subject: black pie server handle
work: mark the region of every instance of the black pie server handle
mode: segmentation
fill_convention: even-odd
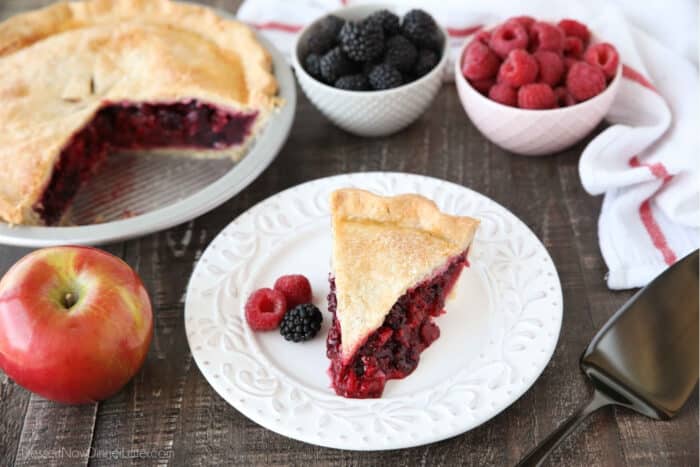
[[[540,466],[542,463],[557,446],[578,427],[581,422],[591,414],[602,407],[612,404],[612,401],[599,392],[595,391],[591,400],[571,416],[534,448],[518,463],[516,467],[533,467]]]

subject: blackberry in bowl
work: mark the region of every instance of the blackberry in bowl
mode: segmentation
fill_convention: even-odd
[[[427,12],[415,9],[404,13],[381,5],[364,4],[340,9],[317,20],[301,31],[296,42],[292,59],[297,78],[305,94],[320,111],[334,123],[345,130],[361,136],[380,136],[394,133],[416,120],[430,105],[441,85],[447,58],[446,48],[447,34]]]

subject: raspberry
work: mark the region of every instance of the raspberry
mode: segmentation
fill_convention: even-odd
[[[312,292],[310,284],[308,280],[305,276],[297,274],[280,276],[274,284],[274,290],[281,292],[285,297],[288,309],[297,305],[310,302],[312,297]]]
[[[583,101],[593,97],[601,93],[606,88],[606,80],[603,71],[598,67],[580,61],[573,64],[567,73],[566,82],[566,86],[570,94],[578,101]]]
[[[341,29],[338,36],[341,45],[342,51],[346,53],[349,58],[356,61],[369,61],[379,57],[382,53],[384,48],[384,35],[381,23],[373,21],[365,21],[358,23],[346,22]]]
[[[564,56],[563,60],[564,68],[564,74],[565,76],[568,72],[568,71],[573,64],[581,60],[579,60],[574,58]]]
[[[551,87],[544,83],[533,83],[522,86],[518,91],[518,107],[525,109],[549,109],[557,107],[557,100]]]
[[[554,86],[560,82],[564,71],[564,65],[562,60],[558,54],[548,51],[539,50],[533,54],[538,63],[539,69],[539,80],[551,86]]]
[[[564,33],[567,36],[571,36],[579,38],[582,42],[583,46],[587,44],[590,38],[590,32],[587,27],[587,26],[575,20],[571,19],[564,19],[558,22],[558,26]]]
[[[530,48],[532,51],[543,50],[547,50],[559,53],[563,52],[565,37],[563,31],[554,25],[543,22],[536,22],[531,26],[530,37]]]
[[[473,41],[477,41],[483,43],[484,45],[488,45],[491,37],[491,33],[486,30],[482,30],[477,32],[474,36]]]
[[[250,328],[257,331],[276,329],[287,311],[287,303],[284,295],[279,291],[268,288],[262,288],[255,291],[248,299],[245,305],[245,315]]]
[[[537,61],[534,57],[523,50],[517,49],[510,52],[506,59],[502,64],[498,72],[498,82],[507,84],[516,88],[526,84],[534,82],[538,73],[538,66]]]
[[[368,76],[369,83],[374,90],[381,90],[388,89],[400,86],[403,82],[403,78],[400,72],[394,67],[386,63],[382,63],[373,67]]]
[[[484,95],[488,95],[490,89],[495,83],[495,81],[492,77],[487,79],[479,80],[471,80],[469,81],[473,88],[479,92]]]
[[[565,43],[563,52],[565,57],[569,57],[579,59],[582,57],[584,49],[584,45],[581,39],[577,37],[573,36],[567,36],[565,39]]]
[[[530,30],[530,29],[535,22],[535,19],[529,16],[523,15],[521,16],[513,17],[507,20],[506,22],[511,22],[511,21],[519,23],[529,34]]]
[[[508,106],[516,107],[518,103],[518,94],[517,90],[505,84],[496,84],[491,87],[488,93],[488,97],[492,100]]]
[[[485,45],[477,41],[472,41],[465,51],[462,64],[462,73],[467,79],[480,80],[490,78],[495,76],[499,69],[500,61],[494,52]]]
[[[619,57],[615,47],[608,43],[600,43],[591,46],[587,49],[584,55],[584,60],[590,64],[601,68],[607,78],[613,78],[617,70],[619,62]]]
[[[578,102],[570,94],[565,86],[560,86],[554,89],[554,93],[559,107],[566,107],[574,105]]]
[[[420,337],[422,342],[426,343],[430,343],[436,340],[440,335],[440,330],[438,326],[433,322],[426,320],[421,326],[419,331]]]
[[[505,58],[511,50],[518,49],[526,49],[528,45],[528,34],[524,27],[517,22],[511,21],[503,24],[494,29],[491,35],[489,43],[490,48],[501,58]]]
[[[402,72],[410,72],[418,56],[418,52],[415,46],[406,38],[400,35],[396,35],[387,40],[386,45],[386,51],[384,57],[384,61],[392,65]]]

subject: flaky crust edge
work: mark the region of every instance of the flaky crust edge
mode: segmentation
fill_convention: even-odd
[[[142,17],[146,23],[157,24],[165,24],[195,32],[222,47],[222,35],[236,37],[237,45],[246,50],[246,54],[239,54],[242,61],[246,83],[249,93],[249,105],[269,109],[278,105],[280,101],[276,96],[279,85],[272,72],[272,60],[268,51],[260,44],[251,28],[239,21],[223,18],[207,7],[164,0],[87,0],[72,2],[60,2],[47,7],[13,16],[0,24],[0,56],[7,55],[52,35],[68,30],[117,19],[137,20]]]
[[[405,194],[388,197],[381,196],[365,190],[352,188],[335,190],[330,197],[330,207],[334,223],[347,220],[389,223],[403,227],[419,229],[428,232],[465,249],[469,246],[480,223],[477,219],[466,216],[456,216],[443,213],[432,200],[417,194]]]

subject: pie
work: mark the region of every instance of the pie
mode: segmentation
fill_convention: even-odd
[[[333,234],[331,288],[328,300],[333,319],[327,339],[327,356],[331,361],[329,372],[334,390],[341,396],[355,398],[381,397],[387,380],[404,378],[417,367],[420,353],[439,337],[440,331],[433,319],[443,313],[445,300],[467,263],[468,250],[479,223],[476,219],[443,214],[433,202],[421,196],[409,194],[392,197],[382,197],[363,190],[343,189],[333,192],[330,201]]]
[[[142,151],[197,157],[221,157],[240,158],[269,115],[280,104],[270,56],[256,39],[254,33],[240,22],[223,19],[204,7],[164,0],[94,0],[59,4],[13,17],[0,24],[0,119],[3,127],[0,136],[0,219],[13,224],[58,224],[80,185],[90,178],[109,152]]]

